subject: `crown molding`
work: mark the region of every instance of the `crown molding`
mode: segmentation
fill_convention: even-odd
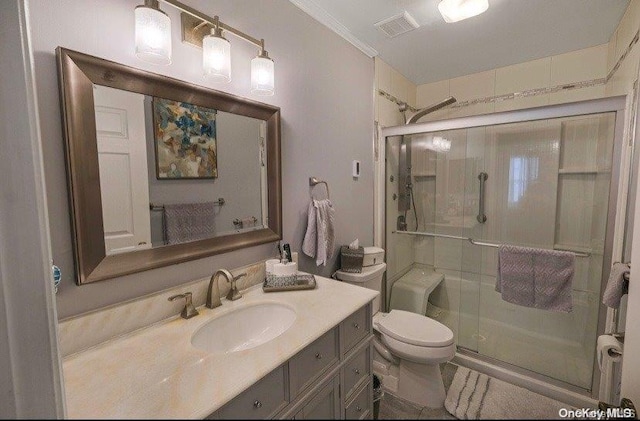
[[[316,20],[342,37],[369,57],[373,58],[378,55],[378,51],[362,41],[355,36],[342,24],[321,7],[314,0],[288,0],[293,4]]]

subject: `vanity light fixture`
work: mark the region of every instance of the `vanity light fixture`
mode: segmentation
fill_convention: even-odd
[[[446,23],[451,23],[463,20],[480,14],[486,11],[489,6],[488,0],[443,0],[438,4],[438,8]]]
[[[260,95],[274,95],[274,63],[272,59],[270,59],[266,50],[264,50],[264,40],[261,40],[261,48],[259,53],[251,62],[251,92]]]
[[[274,64],[264,47],[264,39],[257,39],[236,29],[220,21],[218,15],[212,18],[176,0],[159,0],[181,11],[182,37],[183,41],[203,48],[203,71],[205,76],[216,82],[229,82],[231,78],[230,53],[230,42],[222,35],[230,33],[259,47],[258,56],[251,60],[251,92],[260,95],[274,95]],[[157,64],[169,64],[171,54],[170,21],[169,17],[158,9],[158,0],[145,0],[145,5],[136,7],[136,53],[140,59]],[[151,12],[158,13],[165,17],[162,25],[157,24],[151,28],[158,33],[160,28],[170,28],[166,32],[166,39],[162,38],[164,43],[168,43],[168,60],[162,60],[140,53],[152,49],[148,47],[142,47],[143,37],[143,31],[138,29],[141,24],[152,20],[146,17]],[[138,18],[139,10],[148,14]],[[160,19],[153,15],[156,20]]]
[[[144,5],[140,5],[135,8],[135,52],[137,57],[152,64],[167,65],[171,63],[171,55],[172,51],[171,40],[171,21],[167,14],[160,10],[158,0],[145,0]]]
[[[219,20],[217,16],[213,19],[215,24],[210,34],[205,36],[202,41],[203,53],[203,65],[204,75],[214,81],[219,82],[229,82],[231,79],[230,56],[230,43],[222,34],[222,30],[219,26]]]

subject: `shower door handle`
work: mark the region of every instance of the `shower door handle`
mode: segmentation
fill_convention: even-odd
[[[477,176],[480,182],[479,195],[479,212],[477,216],[477,221],[482,224],[486,222],[487,218],[485,211],[485,191],[486,185],[485,183],[488,178],[488,174],[486,172],[482,172]]]

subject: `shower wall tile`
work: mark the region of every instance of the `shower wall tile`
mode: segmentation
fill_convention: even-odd
[[[608,43],[592,47],[554,56],[551,57],[551,86],[606,77]]]
[[[416,95],[416,108],[422,108],[437,102],[449,96],[450,94],[450,80],[445,80],[441,81],[417,86]],[[435,119],[442,119],[443,117],[444,109],[425,116],[421,121],[431,121]]]
[[[496,95],[507,94],[513,92],[517,92],[536,88],[549,86],[551,71],[551,57],[548,57],[540,59],[521,63],[496,69],[495,91]]]
[[[640,2],[636,1],[631,1],[629,6],[626,11],[618,26],[617,32],[616,55],[615,53],[616,60],[622,55],[635,35],[640,25]]]
[[[496,74],[495,69],[456,78],[450,80],[450,90],[449,95],[454,96],[459,102],[470,99],[488,97],[493,96],[495,91],[495,78]],[[452,117],[460,117],[481,114],[490,113],[494,111],[495,107],[493,103],[487,103],[485,104],[479,104],[452,109],[449,116]]]
[[[389,65],[378,57],[376,57],[374,61],[375,69],[375,78],[377,83],[378,89],[383,90],[389,93],[392,89],[391,80],[391,73],[392,69],[390,65]]]
[[[607,45],[607,75],[611,71],[615,64],[617,60],[616,53],[616,49],[618,29],[611,36]],[[611,85],[607,82],[607,89]],[[608,91],[606,94],[609,95]]]

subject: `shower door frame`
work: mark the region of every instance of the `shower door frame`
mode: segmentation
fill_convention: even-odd
[[[627,152],[624,157],[632,162],[635,154],[631,145],[627,149],[623,144],[625,121],[626,95],[597,99],[485,114],[382,128],[381,132],[378,156],[385,157],[387,140],[394,137],[414,134],[492,126],[605,113],[615,113],[614,137],[606,228],[600,296],[602,298],[614,255],[621,260],[626,234],[623,229],[628,215],[629,197],[624,205],[623,220],[617,222],[619,187],[625,188],[630,196],[630,186],[635,185],[636,172],[631,167],[621,187],[621,168],[628,168],[622,164],[623,148]],[[600,302],[598,309],[597,335],[603,334],[612,316],[610,310]],[[600,380],[597,358],[594,358],[590,397],[597,398]],[[379,168],[382,172],[382,185],[375,186],[386,204],[386,165],[384,159],[380,159]],[[556,381],[549,377],[529,370],[523,369],[537,375],[532,377],[544,380],[552,384],[560,383],[569,389],[581,389],[563,382]],[[386,206],[382,206],[382,217],[377,222],[376,230],[386,233]],[[511,364],[491,359],[493,363],[509,368]],[[387,239],[384,233],[382,237],[386,248]],[[615,229],[621,223],[622,229]],[[477,357],[485,357],[476,352]]]

